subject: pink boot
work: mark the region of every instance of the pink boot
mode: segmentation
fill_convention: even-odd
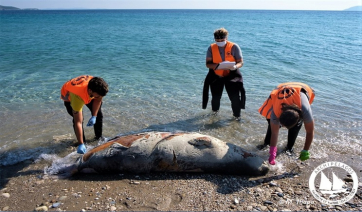
[[[275,160],[277,153],[277,147],[275,146],[270,146],[270,149],[269,154],[270,152],[269,162],[271,165],[275,165]]]

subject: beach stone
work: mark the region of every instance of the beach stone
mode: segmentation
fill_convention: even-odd
[[[58,201],[57,203],[53,203],[52,206],[52,208],[56,208],[60,206],[60,203]]]
[[[48,211],[48,207],[46,206],[42,206],[35,208],[35,211]]]
[[[117,208],[115,206],[111,206],[110,209],[112,211],[116,211]]]
[[[337,206],[334,208],[340,211],[343,211],[343,208],[340,206]]]
[[[253,209],[253,207],[251,206],[247,206],[247,210],[246,208],[247,211],[252,211]]]
[[[61,196],[59,199],[59,201],[63,201],[63,200],[67,199],[67,196]]]
[[[239,204],[239,200],[236,198],[235,197],[234,202],[235,204]]]
[[[267,209],[267,207],[265,206],[260,206],[260,208],[262,211],[266,211]]]
[[[9,206],[5,206],[2,210],[2,211],[6,211],[9,210]]]
[[[272,205],[273,203],[270,201],[264,201],[264,204]]]
[[[295,192],[294,193],[298,195],[302,195],[304,193],[300,190],[295,190]]]
[[[277,184],[276,183],[272,181],[272,182],[269,183],[270,186],[277,186]]]
[[[279,193],[283,193],[282,189],[278,187],[277,188],[276,186],[275,191]]]
[[[10,197],[10,194],[8,193],[2,193],[2,196],[8,198]]]

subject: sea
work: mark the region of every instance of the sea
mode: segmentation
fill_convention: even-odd
[[[72,119],[67,113],[60,96],[60,88],[67,80],[82,75],[101,76],[109,85],[109,92],[103,100],[104,125],[103,135],[107,141],[116,136],[150,131],[197,132],[213,136],[227,142],[236,144],[267,159],[269,151],[259,151],[256,146],[263,143],[268,122],[258,113],[258,109],[277,85],[284,82],[303,82],[314,88],[316,95],[312,107],[315,124],[314,140],[310,152],[313,159],[348,160],[350,165],[360,170],[362,146],[362,12],[342,11],[213,10],[21,10],[17,11],[0,11],[0,166],[8,166],[27,161],[39,161],[46,155],[59,155],[59,148],[65,148],[61,143],[77,142],[72,127]],[[230,102],[225,91],[221,100],[221,107],[218,115],[212,117],[210,101],[206,110],[202,110],[202,95],[203,83],[208,70],[205,65],[206,51],[213,41],[213,31],[223,26],[229,31],[228,40],[238,44],[242,50],[245,65],[241,68],[246,92],[246,109],[242,110],[240,122],[233,119]],[[303,127],[296,141],[295,150],[298,154],[304,147],[305,131]],[[287,129],[282,129],[279,136],[278,149],[282,150],[286,145]],[[95,135],[91,127],[85,127],[86,139],[91,141]],[[84,111],[85,123],[92,116],[86,107]],[[86,145],[88,149],[97,144],[91,143]]]

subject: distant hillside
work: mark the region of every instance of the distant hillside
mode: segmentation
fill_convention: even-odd
[[[347,11],[362,11],[362,6],[356,6],[352,7],[344,10]]]
[[[0,5],[0,10],[39,10],[35,8],[31,8],[21,9],[16,7],[8,6],[4,6]]]
[[[20,9],[15,7],[9,6],[4,6],[0,5],[0,10],[20,10]]]

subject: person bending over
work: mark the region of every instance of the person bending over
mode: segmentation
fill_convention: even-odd
[[[293,146],[300,130],[303,124],[305,125],[306,135],[304,147],[300,154],[300,159],[303,161],[310,158],[309,149],[312,143],[314,135],[314,121],[312,115],[311,105],[315,96],[314,90],[309,86],[303,83],[297,82],[290,82],[286,83],[283,83],[277,86],[277,88],[273,90],[268,98],[258,110],[260,114],[267,118],[268,127],[263,146],[259,144],[258,148],[261,149],[270,144],[270,152],[269,163],[274,165],[277,151],[277,145],[279,129],[284,126],[288,129],[288,136],[287,151],[293,152]]]
[[[91,112],[92,116],[89,120],[87,126],[94,126],[95,138],[96,139],[102,138],[103,115],[101,109],[102,102],[102,98],[108,93],[108,85],[103,79],[99,77],[95,77],[87,75],[83,75],[67,81],[62,87],[61,90],[61,98],[63,101],[69,115],[73,116],[73,126],[76,136],[78,143],[77,153],[83,154],[86,152],[86,148],[84,144],[85,140],[83,125],[83,116],[82,109],[85,104]]]

